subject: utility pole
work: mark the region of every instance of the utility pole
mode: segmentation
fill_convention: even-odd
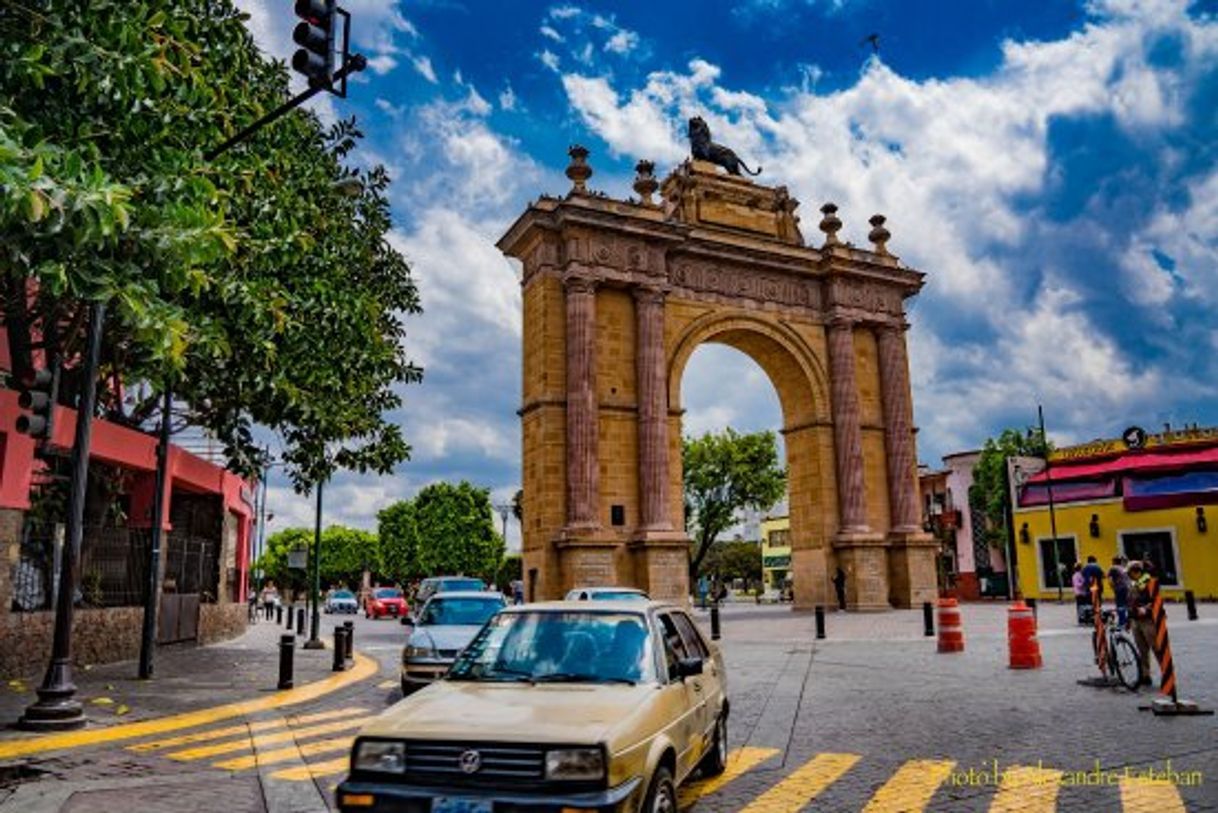
[[[1045,429],[1043,406],[1038,405],[1039,430],[1045,457],[1045,467],[1046,487],[1051,528],[1053,565],[1056,576],[1059,603],[1063,599],[1063,579],[1064,575],[1061,571],[1059,557],[1059,548],[1055,512],[1049,451]]]
[[[171,415],[173,398],[171,388],[167,382],[163,398],[159,440],[157,448],[157,466],[154,484],[150,547],[138,672],[139,679],[148,679],[153,676],[158,612],[161,587],[160,569],[162,544],[164,533],[165,493],[170,445]]]
[[[310,636],[303,646],[307,649],[324,649],[324,643],[319,639],[320,625],[319,600],[320,586],[320,553],[322,529],[323,495],[323,487],[324,481],[319,481],[316,486],[315,530],[312,560],[311,562],[312,572],[310,596],[311,612]]]

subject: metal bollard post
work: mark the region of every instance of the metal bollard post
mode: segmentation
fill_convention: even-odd
[[[346,670],[346,660],[345,656],[346,650],[346,628],[337,625],[334,629],[334,639],[333,652],[332,671],[338,672]]]
[[[293,607],[289,606],[286,612],[286,629],[289,633],[293,631],[294,619],[295,612]]]
[[[297,607],[297,632],[303,636],[305,633],[305,616],[306,612],[304,607]]]
[[[1198,620],[1198,614],[1194,592],[1191,590],[1187,590],[1184,595],[1186,603],[1188,620],[1193,621]]]
[[[934,624],[934,605],[930,602],[923,602],[924,633],[925,637],[934,637],[935,633]]]
[[[345,658],[349,661],[353,660],[354,621],[347,620],[343,622],[343,626],[346,631],[345,638]]]
[[[826,635],[825,630],[825,614],[824,607],[818,604],[815,608],[815,617],[816,639],[825,639]]]
[[[710,613],[712,636],[712,640],[719,640],[721,636],[720,626],[719,607],[717,601],[711,605]]]
[[[284,610],[283,605],[277,605],[275,609],[276,609],[276,624],[283,624]]]
[[[292,689],[293,685],[295,635],[281,635],[279,647],[279,673],[278,690]]]

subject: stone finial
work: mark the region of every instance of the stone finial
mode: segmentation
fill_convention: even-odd
[[[842,222],[836,215],[838,208],[836,204],[830,202],[824,204],[820,210],[824,215],[819,224],[820,230],[826,234],[825,246],[836,245],[840,243],[836,233],[842,228]]]
[[[868,220],[872,227],[867,237],[874,245],[876,253],[883,256],[888,256],[889,254],[886,244],[892,235],[884,226],[887,218],[881,214],[875,214]]]
[[[571,161],[564,174],[573,182],[573,192],[587,193],[586,181],[593,175],[593,169],[587,164],[588,149],[581,145],[575,144],[570,147],[568,151]]]
[[[653,195],[660,186],[654,175],[654,162],[646,160],[640,160],[636,165],[636,177],[633,184],[634,191],[639,194],[642,203],[646,206],[654,206]]]

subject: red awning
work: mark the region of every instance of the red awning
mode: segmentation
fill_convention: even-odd
[[[1052,464],[1051,473],[1053,481],[1081,479],[1120,473],[1179,469],[1207,465],[1218,465],[1218,446],[1208,448],[1170,453],[1166,452],[1131,452],[1114,459],[1090,463]],[[1042,471],[1028,478],[1027,483],[1038,483],[1047,481],[1046,472]]]

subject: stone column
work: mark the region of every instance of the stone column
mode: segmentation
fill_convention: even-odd
[[[877,338],[885,437],[890,513],[890,532],[903,534],[919,532],[920,527],[914,481],[915,464],[908,360],[903,326],[887,325],[878,329]]]
[[[831,405],[833,416],[835,452],[840,519],[839,534],[869,534],[866,512],[863,460],[859,405],[856,382],[853,334],[853,321],[834,317],[828,327],[828,343],[831,384]]]
[[[639,416],[638,423],[638,454],[640,510],[640,531],[672,530],[667,513],[668,489],[668,417],[664,349],[664,291],[650,287],[638,287],[633,290],[636,307],[636,367]]]
[[[567,517],[568,527],[590,529],[598,526],[597,515],[599,469],[597,449],[598,441],[598,423],[596,393],[596,363],[595,356],[596,334],[595,281],[582,277],[568,277],[565,281],[566,311],[566,365]]]

